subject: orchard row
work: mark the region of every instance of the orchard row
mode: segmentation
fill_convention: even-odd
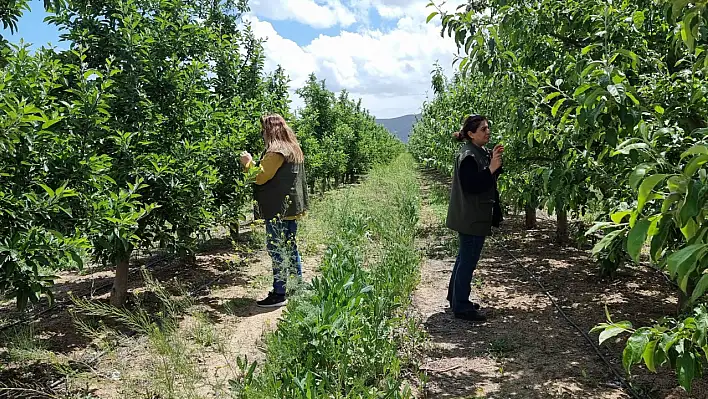
[[[598,327],[601,341],[625,332],[631,333],[624,354],[624,365],[628,372],[634,364],[644,362],[650,371],[663,364],[676,370],[680,384],[689,390],[694,379],[700,377],[708,355],[708,312],[705,307],[708,284],[708,113],[708,8],[705,1],[695,0],[609,2],[602,0],[542,0],[513,3],[501,0],[473,1],[453,14],[436,9],[427,19],[442,18],[443,34],[454,39],[463,55],[458,58],[460,70],[451,80],[443,76],[439,68],[433,72],[434,98],[423,106],[422,119],[415,127],[409,146],[419,160],[448,174],[457,145],[451,138],[466,114],[477,113],[490,117],[493,140],[505,143],[505,174],[500,183],[505,203],[526,212],[529,228],[534,224],[536,208],[558,214],[558,238],[568,239],[568,216],[596,222],[586,233],[598,239],[593,252],[603,273],[611,275],[624,264],[645,259],[675,282],[682,298],[680,311],[653,326],[634,329],[629,322],[608,323]]]
[[[46,3],[50,14],[45,23],[57,25],[65,50],[44,48],[31,52],[27,47],[0,43],[0,224],[0,292],[16,299],[20,309],[48,294],[58,270],[81,267],[86,259],[118,267],[111,300],[118,306],[126,300],[129,259],[136,248],[157,247],[188,257],[199,240],[216,224],[237,227],[252,196],[251,181],[238,162],[242,149],[258,154],[263,148],[259,119],[263,113],[280,113],[292,124],[305,151],[310,188],[326,188],[354,179],[375,164],[395,158],[403,145],[374,121],[373,117],[345,92],[337,96],[313,76],[298,92],[306,104],[297,117],[290,112],[289,81],[280,67],[272,73],[264,72],[265,56],[262,44],[242,19],[248,3],[198,0],[114,0],[100,1],[70,0]],[[0,15],[4,24],[21,30],[33,28],[16,24],[28,1],[20,1]]]

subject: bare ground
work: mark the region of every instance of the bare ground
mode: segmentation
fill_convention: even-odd
[[[106,337],[96,337],[79,330],[70,312],[74,307],[67,294],[107,302],[113,271],[96,268],[80,273],[63,273],[56,287],[56,305],[50,309],[39,306],[32,313],[32,320],[0,331],[0,352],[0,387],[31,389],[35,391],[0,391],[0,397],[42,397],[42,393],[50,393],[62,397],[89,393],[95,398],[156,397],[154,381],[162,365],[156,363],[160,361],[177,363],[166,367],[184,367],[189,370],[180,370],[187,378],[195,378],[191,388],[202,397],[224,397],[228,395],[228,380],[239,375],[236,359],[245,355],[250,362],[263,360],[264,354],[259,341],[265,332],[275,327],[283,308],[265,310],[255,306],[255,301],[262,298],[271,289],[272,277],[270,258],[265,250],[263,231],[258,234],[247,231],[234,248],[226,237],[212,241],[197,256],[193,264],[177,260],[166,260],[159,257],[136,260],[138,264],[147,264],[154,279],[171,287],[181,286],[190,295],[193,304],[180,316],[178,332],[172,346],[184,350],[185,354],[156,355],[156,349],[146,336],[127,330],[106,349]],[[303,255],[303,274],[306,281],[311,279],[322,256],[311,244]],[[0,324],[7,326],[22,319],[11,303],[5,303],[0,310]],[[130,292],[139,293],[146,289],[144,280],[136,272],[131,280]],[[25,351],[17,351],[18,334],[25,335],[29,326],[32,332]],[[140,305],[150,310],[152,304],[149,299]],[[191,383],[179,381],[182,390]]]
[[[446,186],[427,177],[423,183],[424,203],[421,219],[419,247],[425,254],[419,287],[414,296],[414,306],[419,313],[430,339],[423,361],[429,380],[422,396],[432,398],[627,398],[629,394],[587,341],[560,314],[540,287],[510,254],[514,254],[542,283],[570,319],[586,332],[605,319],[604,304],[608,305],[614,320],[630,320],[637,326],[646,325],[661,317],[675,313],[677,300],[675,290],[659,275],[645,267],[625,268],[615,281],[602,281],[587,251],[556,245],[552,239],[556,226],[549,220],[540,220],[538,230],[524,231],[522,217],[510,217],[487,243],[473,282],[473,297],[490,313],[487,323],[475,324],[454,318],[448,307],[446,293],[457,249],[457,239],[443,226]],[[681,390],[672,371],[664,370],[654,375],[642,367],[634,368],[633,387],[642,397],[661,398],[708,398],[708,385],[705,380],[696,382],[691,396]],[[618,340],[602,346],[601,351],[622,376],[621,358],[624,340]],[[591,339],[597,341],[597,334],[589,334]]]

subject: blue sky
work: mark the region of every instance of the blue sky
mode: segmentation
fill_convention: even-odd
[[[30,3],[31,11],[25,12],[18,22],[18,30],[14,35],[8,30],[0,29],[0,33],[10,42],[17,43],[22,39],[26,42],[32,43],[34,47],[40,47],[50,42],[57,47],[59,43],[59,33],[56,27],[43,22],[44,18],[49,14],[43,9],[43,2],[40,0],[34,0]]]
[[[439,61],[448,72],[452,72],[451,64],[455,47],[452,40],[440,38],[438,20],[426,24],[425,19],[430,12],[425,6],[429,0],[251,0],[251,11],[245,19],[251,23],[256,34],[267,39],[265,46],[268,59],[266,66],[270,70],[281,64],[290,75],[294,108],[302,104],[293,91],[302,85],[309,74],[313,72],[326,81],[331,90],[347,89],[353,96],[362,98],[364,105],[379,117],[393,117],[417,112],[430,90],[430,72],[435,61]],[[61,48],[67,46],[59,42],[59,33],[56,27],[42,21],[47,16],[41,0],[31,0],[31,12],[26,12],[18,22],[18,31],[12,36],[8,30],[0,30],[3,36],[12,42],[31,42],[34,48],[50,43]],[[447,1],[447,7],[452,8],[466,0]]]

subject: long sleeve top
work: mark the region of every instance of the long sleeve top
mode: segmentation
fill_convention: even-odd
[[[488,168],[479,171],[477,163],[473,158],[469,157],[462,161],[460,168],[460,178],[463,191],[472,194],[479,194],[488,190],[495,186],[497,177],[502,173],[502,168],[499,168],[493,175]]]

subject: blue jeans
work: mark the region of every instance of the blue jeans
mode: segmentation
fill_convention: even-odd
[[[301,259],[296,242],[297,222],[293,220],[275,220],[273,221],[266,221],[267,250],[273,261],[273,292],[282,295],[286,294],[286,281],[288,276],[296,271],[298,277],[302,277],[302,268]]]
[[[468,311],[472,309],[472,304],[469,300],[471,288],[472,277],[479,261],[486,237],[482,236],[475,236],[459,233],[460,246],[457,258],[452,272],[448,290],[447,298],[454,313],[460,313]]]

